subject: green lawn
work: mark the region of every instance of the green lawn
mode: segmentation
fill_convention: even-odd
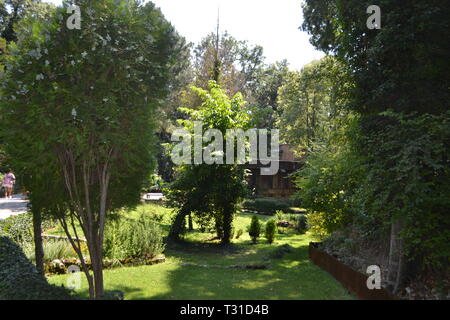
[[[224,247],[214,242],[203,242],[214,235],[204,234],[197,231],[189,233],[186,237],[187,243],[166,248],[165,254],[167,259],[165,263],[151,266],[125,267],[104,271],[106,290],[123,290],[126,299],[352,299],[345,289],[327,273],[311,263],[308,258],[308,243],[313,240],[309,234],[301,235],[293,233],[277,235],[276,244],[270,245],[262,237],[257,245],[252,245],[245,227],[250,223],[251,214],[241,213],[235,218],[235,230],[242,228],[244,232],[240,239],[234,239],[232,245]],[[142,211],[166,215],[162,224],[164,230],[168,231],[170,210],[154,205],[139,206],[135,211],[126,214],[130,217],[135,217]],[[281,258],[274,258],[269,254],[283,244],[288,244],[293,247],[293,252],[285,255]],[[232,269],[223,267],[232,265],[263,264],[270,266],[265,270]],[[65,284],[68,276],[51,276],[48,281],[55,284]],[[87,284],[83,275],[80,294],[87,297]],[[268,220],[268,216],[258,216],[262,220]],[[198,264],[199,266],[186,265],[182,264]],[[207,265],[210,267],[203,267],[199,265]],[[52,231],[58,233],[57,229]]]

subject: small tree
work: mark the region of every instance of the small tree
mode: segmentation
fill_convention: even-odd
[[[272,244],[274,241],[277,230],[277,228],[276,223],[274,219],[270,219],[266,224],[265,229],[265,236],[269,243]]]
[[[261,229],[261,225],[259,220],[257,216],[253,214],[252,218],[251,223],[249,227],[248,231],[253,243],[256,244],[257,242],[257,240],[260,235]]]

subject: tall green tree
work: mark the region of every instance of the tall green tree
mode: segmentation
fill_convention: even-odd
[[[141,185],[153,167],[154,112],[167,93],[168,79],[176,62],[179,36],[151,1],[143,6],[137,1],[100,0],[96,1],[80,0],[75,3],[84,9],[81,30],[66,28],[68,1],[57,9],[48,21],[36,20],[24,25],[25,32],[20,32],[8,58],[6,78],[1,87],[2,133],[7,153],[15,163],[15,169],[29,175],[34,181],[27,186],[39,201],[38,207],[47,210],[59,218],[75,249],[82,258],[77,234],[69,227],[78,221],[86,238],[94,276],[85,268],[92,297],[100,298],[104,293],[102,265],[104,228],[108,213],[118,208],[138,203]],[[64,188],[54,189],[55,197],[44,197],[46,180]]]
[[[352,86],[351,81],[344,64],[340,63],[332,56],[326,56],[320,60],[310,63],[299,72],[291,72],[286,83],[279,88],[278,101],[279,115],[277,119],[277,126],[280,130],[283,140],[291,145],[298,154],[303,154],[313,150],[319,145],[324,146],[333,132],[340,126],[340,122],[345,119],[348,113],[347,105],[348,101],[348,92]]]
[[[349,65],[355,84],[351,108],[364,114],[373,114],[390,109],[400,112],[440,113],[448,110],[450,98],[448,87],[450,68],[448,63],[449,47],[448,32],[450,8],[446,0],[434,0],[428,1],[414,0],[403,3],[391,0],[381,0],[376,3],[381,9],[381,29],[369,30],[366,23],[369,16],[366,12],[367,8],[374,3],[368,0],[353,0],[321,1],[307,0],[303,5],[304,19],[302,29],[311,34],[310,42],[317,48],[325,52],[335,54]]]
[[[405,285],[405,275],[410,274],[411,266],[426,267],[425,259],[433,262],[427,266],[448,274],[448,261],[443,264],[441,259],[426,259],[440,252],[448,252],[448,215],[443,214],[448,206],[441,184],[448,180],[448,171],[441,166],[447,161],[441,152],[448,153],[448,148],[442,149],[442,139],[447,139],[449,99],[449,49],[448,33],[450,8],[445,0],[399,2],[391,0],[380,0],[377,4],[381,9],[381,29],[368,30],[366,22],[369,17],[365,10],[374,3],[370,1],[348,0],[322,1],[306,0],[303,9],[305,18],[302,29],[311,34],[311,43],[317,48],[334,55],[348,66],[354,83],[348,107],[359,113],[359,134],[355,137],[357,153],[363,157],[361,164],[366,170],[365,176],[368,182],[359,194],[363,214],[368,220],[371,216],[378,229],[384,222],[390,226],[389,268],[387,277],[395,293]],[[432,119],[434,131],[425,123],[423,119]],[[424,207],[422,203],[433,203],[433,211]],[[423,258],[407,265],[408,260],[419,256]],[[431,230],[430,225],[442,225],[442,229],[438,228]],[[416,194],[413,190],[423,190],[421,195]],[[417,237],[414,241],[407,234],[413,234]],[[432,152],[427,146],[435,146],[436,150]],[[428,241],[435,244],[430,247]],[[436,135],[435,130],[442,132]]]
[[[286,82],[290,73],[287,60],[283,60],[269,65],[265,65],[257,69],[256,73],[252,81],[248,82],[245,87],[249,102],[248,108],[252,116],[252,121],[255,128],[274,128],[277,117],[280,115],[281,111],[279,107],[279,90]]]
[[[238,93],[233,98],[229,98],[224,89],[211,80],[209,91],[199,88],[193,88],[203,101],[202,105],[196,109],[182,108],[189,116],[188,120],[181,121],[189,135],[186,139],[201,139],[200,150],[193,150],[189,148],[189,152],[199,152],[203,158],[207,155],[213,157],[213,163],[192,164],[183,164],[178,169],[176,179],[169,188],[167,196],[174,207],[179,208],[170,232],[170,237],[178,240],[183,229],[185,217],[191,213],[204,223],[213,221],[219,239],[225,244],[230,242],[232,234],[232,222],[239,202],[246,193],[245,174],[244,168],[237,163],[237,151],[234,155],[233,163],[227,163],[226,156],[228,145],[221,143],[221,139],[228,139],[227,129],[240,129],[245,130],[249,128],[250,121],[249,116],[243,108],[244,102],[242,95]],[[203,136],[210,129],[217,129],[221,133],[221,137],[215,136],[210,137],[210,141],[204,141]],[[202,122],[201,137],[195,137],[194,121]],[[231,148],[235,148],[234,144]]]
[[[20,31],[21,20],[29,19],[39,19],[44,20],[48,18],[55,7],[51,4],[28,0],[8,0],[0,2],[0,80],[5,70],[3,64],[7,57],[8,51],[8,44],[17,40],[17,35]],[[35,206],[32,207],[35,250],[36,264],[37,270],[43,274],[44,272],[44,256],[41,233],[41,221],[42,219],[40,210]],[[2,156],[0,162],[0,167],[5,168],[9,166],[8,161],[8,155],[2,151]]]
[[[27,16],[32,16],[36,18],[43,18],[47,16],[54,7],[52,4],[38,0],[0,0],[0,37],[4,38],[8,42],[13,42],[17,41],[17,26],[19,22]]]

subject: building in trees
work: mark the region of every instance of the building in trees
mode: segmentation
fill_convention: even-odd
[[[261,197],[267,197],[281,199],[288,199],[295,194],[296,190],[291,174],[297,171],[301,166],[301,159],[295,156],[295,155],[288,144],[282,144],[280,147],[280,156],[278,173],[274,175],[261,175],[261,168],[269,166],[270,165],[263,165],[259,160],[257,164],[249,164],[245,165],[247,169],[249,169],[251,173],[247,178],[248,185],[254,196]]]

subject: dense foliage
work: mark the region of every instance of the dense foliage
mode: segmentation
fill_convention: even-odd
[[[272,244],[274,242],[277,231],[277,227],[276,223],[274,219],[270,219],[270,220],[266,222],[265,229],[265,238],[267,239],[268,243]]]
[[[288,203],[272,199],[258,198],[256,199],[247,199],[242,202],[242,207],[247,210],[254,211],[258,213],[263,214],[274,215],[278,209],[282,211],[288,212],[290,207]]]
[[[202,153],[208,149],[213,160],[213,164],[182,164],[178,169],[175,181],[169,186],[167,196],[172,206],[179,208],[179,213],[176,217],[170,234],[172,238],[177,239],[181,233],[186,215],[193,213],[202,226],[212,222],[219,238],[224,243],[229,243],[231,236],[232,221],[239,203],[246,193],[245,172],[244,168],[237,163],[236,152],[234,155],[232,164],[226,164],[226,143],[222,144],[223,150],[216,147],[219,142],[218,137],[209,137],[214,142],[201,140],[201,149],[196,151]],[[210,92],[196,87],[192,89],[199,94],[204,103],[197,109],[181,108],[190,116],[189,120],[180,121],[189,134],[188,141],[194,136],[194,121],[202,121],[202,136],[209,129],[216,129],[220,131],[225,142],[227,135],[227,129],[247,129],[249,125],[249,117],[242,107],[245,103],[241,94],[236,94],[233,98],[229,98],[223,89],[214,82],[210,82]],[[191,143],[187,152],[194,154]]]
[[[33,218],[30,212],[18,215],[9,217],[5,219],[0,219],[0,236],[4,236],[9,238],[15,242],[19,244],[28,243],[33,241]],[[55,226],[55,222],[51,220],[47,219],[42,222],[42,229],[47,230]]]
[[[332,56],[326,56],[307,65],[299,72],[291,72],[287,78],[286,83],[279,88],[278,102],[279,114],[276,125],[280,130],[282,140],[290,144],[291,148],[300,155],[324,146],[333,134],[343,126],[343,120],[349,112],[346,108],[352,83],[345,64],[341,63]]]
[[[69,300],[73,299],[69,292],[63,288],[48,284],[44,276],[38,273],[34,266],[25,256],[21,248],[15,243],[8,238],[4,237],[0,237],[0,300]]]
[[[66,27],[68,1],[54,10],[48,19],[38,19],[32,16],[22,20],[17,44],[11,46],[6,62],[7,71],[1,88],[2,132],[5,150],[18,174],[27,178],[26,186],[31,192],[30,199],[33,209],[40,209],[61,219],[68,232],[67,223],[80,222],[89,248],[89,254],[92,259],[98,298],[103,294],[101,273],[103,232],[107,213],[121,207],[138,203],[142,184],[154,166],[154,113],[168,92],[168,78],[173,74],[181,39],[152,2],[142,5],[137,1],[120,1],[108,0],[94,1],[80,0],[76,3],[84,9],[82,28],[72,30]]]
[[[378,1],[382,11],[382,29],[369,30],[366,25],[367,15],[365,11],[372,2],[355,0],[321,1],[307,0],[304,5],[305,20],[301,28],[311,34],[311,43],[325,52],[335,54],[336,58],[350,70],[352,84],[345,107],[358,115],[344,127],[343,134],[335,134],[326,143],[326,148],[318,149],[308,155],[307,166],[299,174],[297,182],[306,208],[311,210],[308,221],[314,231],[324,235],[334,231],[345,232],[349,238],[374,248],[387,239],[391,242],[384,254],[389,262],[385,280],[394,292],[399,292],[408,282],[428,272],[440,280],[450,273],[449,251],[450,223],[448,212],[450,194],[449,157],[449,54],[447,36],[449,7],[446,1],[410,1],[406,4],[390,0]]]
[[[258,238],[259,238],[261,231],[261,224],[257,216],[255,215],[253,215],[251,221],[251,222],[248,228],[248,232],[250,236],[253,243],[256,244]]]
[[[106,229],[104,247],[106,257],[114,259],[135,258],[142,258],[149,259],[154,257],[163,252],[164,250],[162,231],[157,222],[147,215],[143,214],[138,219],[127,220],[125,217],[111,222]]]

